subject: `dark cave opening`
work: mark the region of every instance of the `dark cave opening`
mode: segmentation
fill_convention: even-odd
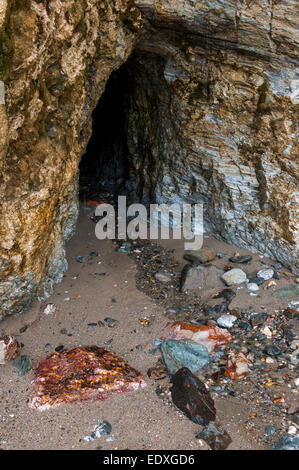
[[[128,107],[129,93],[129,66],[127,62],[110,75],[104,91],[92,115],[92,135],[80,163],[79,194],[80,200],[95,199],[101,194],[108,193],[115,195],[126,192],[129,186],[129,172],[130,168],[129,155],[127,144],[127,122],[126,115]]]

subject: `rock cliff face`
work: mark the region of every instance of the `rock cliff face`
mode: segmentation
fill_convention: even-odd
[[[299,49],[296,40],[296,2],[292,0],[220,1],[170,0],[77,0],[3,0],[0,4],[0,185],[1,214],[0,223],[0,319],[9,314],[23,311],[33,298],[47,296],[67,267],[64,254],[64,242],[73,234],[78,210],[77,195],[78,166],[91,134],[91,115],[111,74],[129,59],[129,103],[127,111],[127,142],[131,164],[131,180],[141,200],[163,202],[204,202],[209,226],[218,235],[240,246],[252,248],[272,256],[298,273],[298,150],[296,142],[296,110],[299,102],[295,59]]]

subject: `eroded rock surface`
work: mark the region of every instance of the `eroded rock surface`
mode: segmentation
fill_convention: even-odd
[[[296,177],[298,173],[298,150],[296,142],[296,107],[299,101],[295,59],[297,52],[295,0],[279,1],[258,0],[252,3],[237,1],[196,2],[189,0],[157,1],[149,0],[80,0],[75,3],[70,0],[32,1],[9,0],[0,4],[0,193],[1,207],[0,230],[0,319],[11,313],[22,312],[34,297],[43,298],[50,294],[54,283],[59,282],[67,266],[64,254],[64,242],[73,234],[78,212],[77,192],[78,166],[91,134],[91,115],[111,73],[123,65],[134,50],[128,63],[130,91],[128,110],[127,135],[133,188],[140,201],[191,203],[204,201],[208,225],[216,235],[242,247],[250,247],[273,257],[298,273],[298,197]]]

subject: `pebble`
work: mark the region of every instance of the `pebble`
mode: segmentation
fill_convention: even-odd
[[[274,345],[269,345],[271,346],[266,346],[264,350],[266,354],[268,354],[270,356],[277,356],[281,355],[281,350],[278,346]]]
[[[107,323],[107,324],[109,328],[113,328],[117,325],[118,321],[112,318],[108,317],[103,320]]]
[[[224,281],[228,286],[235,284],[240,284],[246,281],[247,280],[247,276],[245,272],[238,268],[234,268],[234,269],[228,271],[222,275],[222,278]]]
[[[287,286],[276,290],[273,294],[275,297],[283,299],[295,297],[299,297],[299,286],[298,286],[294,284],[293,285]]]
[[[229,314],[226,314],[222,315],[218,318],[217,323],[220,327],[227,328],[231,328],[236,320],[237,320],[237,317],[233,315]]]
[[[188,367],[189,371],[195,372],[202,368],[209,363],[209,355],[208,351],[205,347],[194,342],[183,339],[179,340],[170,340],[164,341],[161,345],[161,350],[164,361],[170,373],[173,374],[183,367]]]
[[[258,286],[264,283],[264,279],[263,278],[255,277],[251,277],[248,279],[250,283],[253,283],[258,285]]]
[[[241,256],[236,256],[229,258],[229,261],[235,263],[240,263],[242,264],[250,262],[252,260],[252,256],[250,255],[239,255]]]
[[[96,251],[92,251],[90,254],[91,257],[97,257],[98,256],[98,252]]]
[[[170,282],[172,279],[171,275],[167,273],[159,272],[157,272],[154,276],[156,280],[157,280],[164,283]]]
[[[274,425],[270,425],[265,427],[265,432],[268,436],[272,436],[276,431],[276,426]]]
[[[82,263],[86,262],[86,259],[85,258],[81,256],[77,256],[76,259],[77,262]]]
[[[247,287],[250,291],[255,291],[259,290],[259,286],[255,283],[249,283],[248,282]]]
[[[101,437],[103,435],[110,435],[112,428],[111,424],[107,421],[103,421],[103,422],[96,426],[95,427],[93,432],[89,435],[84,437],[83,439],[86,441],[90,442],[96,439]]]
[[[193,250],[189,250],[185,251],[184,255],[184,259],[185,259],[192,262],[193,263],[199,263],[204,264],[213,260],[216,258],[216,254],[214,250],[205,248],[207,249]]]
[[[284,266],[280,263],[275,263],[273,266],[275,270],[279,270]]]
[[[46,307],[43,312],[43,313],[47,315],[52,314],[54,314],[55,313],[57,308],[56,309],[56,305],[52,303],[49,304],[48,303]]]
[[[29,371],[32,369],[32,365],[30,359],[28,355],[21,355],[21,356],[13,361],[13,365],[17,368],[19,372],[19,376],[23,376]]]

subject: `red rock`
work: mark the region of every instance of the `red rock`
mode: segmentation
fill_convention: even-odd
[[[193,341],[206,347],[211,353],[217,346],[230,343],[232,338],[230,333],[226,329],[222,329],[213,323],[208,321],[206,325],[201,325],[191,324],[180,321],[178,321],[171,323],[167,323],[165,328],[165,332],[161,339],[163,340],[174,339],[189,339]]]
[[[40,361],[35,371],[35,377],[29,404],[30,408],[38,408],[42,410],[64,403],[70,403],[78,401],[95,400],[103,400],[110,397],[113,393],[122,393],[143,388],[146,384],[141,373],[134,369],[121,358],[97,346],[84,346],[53,354],[46,359]]]

